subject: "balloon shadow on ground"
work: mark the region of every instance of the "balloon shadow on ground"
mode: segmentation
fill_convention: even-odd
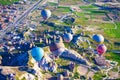
[[[26,66],[21,66],[23,67],[19,67],[18,70],[23,71],[25,71],[34,75],[36,72],[35,70],[31,68]]]

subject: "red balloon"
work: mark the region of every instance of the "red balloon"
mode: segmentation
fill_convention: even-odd
[[[101,45],[98,45],[97,50],[98,54],[101,55],[107,51],[107,47],[103,44],[99,44]]]

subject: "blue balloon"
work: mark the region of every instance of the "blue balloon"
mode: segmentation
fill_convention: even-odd
[[[67,34],[64,34],[63,38],[65,42],[69,42],[68,43],[73,39],[73,35],[69,33],[65,33]]]
[[[104,37],[100,34],[94,34],[96,35],[92,35],[94,36],[91,38],[97,42],[102,43],[100,42],[104,42]]]
[[[37,61],[40,61],[44,55],[44,52],[42,48],[36,47],[32,49],[31,54],[33,58]]]
[[[44,20],[45,19],[46,20],[47,19],[51,16],[51,12],[52,11],[45,9],[41,11],[41,14]]]

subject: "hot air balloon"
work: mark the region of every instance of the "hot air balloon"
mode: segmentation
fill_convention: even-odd
[[[51,52],[57,56],[62,53],[64,52],[65,48],[64,49],[64,45],[61,41],[61,43],[54,43],[49,46]]]
[[[33,58],[37,61],[38,67],[39,67],[45,71],[49,71],[53,72],[56,71],[57,67],[57,64],[56,66],[54,61],[52,61],[52,60],[48,55],[44,55],[44,53],[43,49],[39,47],[36,47],[32,49],[31,54]],[[51,66],[50,63],[53,63]]]
[[[45,9],[41,11],[41,14],[44,20],[48,19],[51,15],[51,11],[47,9]]]
[[[101,55],[107,51],[107,47],[103,44],[99,44],[101,45],[98,45],[97,50],[98,54]]]
[[[65,42],[69,43],[73,38],[72,34],[68,33],[64,34],[63,38]]]
[[[97,34],[93,35],[92,39],[97,42],[100,43],[104,42],[104,37],[100,34]]]
[[[43,58],[44,54],[44,53],[43,49],[39,47],[36,47],[32,49],[31,54],[33,58],[37,61],[39,61]]]

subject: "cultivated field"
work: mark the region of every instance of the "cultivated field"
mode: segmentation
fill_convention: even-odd
[[[20,1],[18,0],[0,0],[0,4],[4,5],[8,5],[17,1]]]

